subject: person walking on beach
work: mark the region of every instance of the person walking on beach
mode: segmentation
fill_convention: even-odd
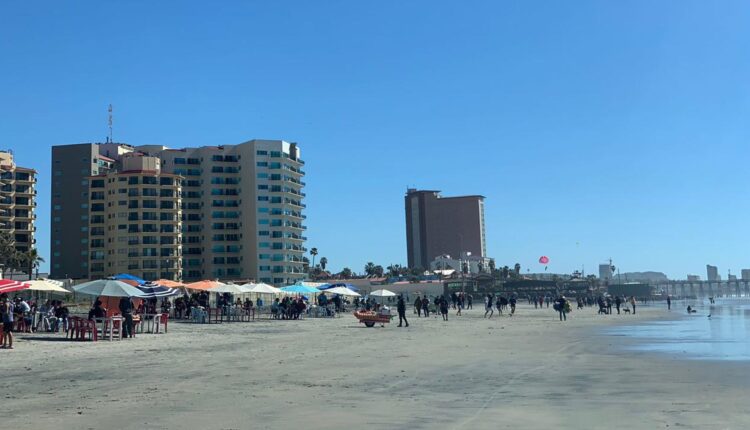
[[[566,313],[567,315],[567,310],[568,302],[565,296],[563,295],[556,300],[556,306],[559,313],[560,322],[561,321],[565,321],[567,320]]]
[[[399,323],[398,327],[402,327],[402,323],[405,323],[406,328],[410,326],[406,317],[405,303],[403,295],[399,295],[397,305],[397,310],[399,317]]]
[[[422,301],[420,296],[418,295],[416,299],[415,298],[414,307],[415,313],[417,313],[418,317],[421,317]]]
[[[132,338],[133,326],[133,305],[129,297],[121,297],[118,307],[123,317],[123,325],[122,329],[123,333],[123,338]]]
[[[470,294],[466,297],[467,301],[467,309],[471,309],[473,308],[472,303],[473,305],[473,296]]]
[[[440,299],[438,299],[439,307],[444,321],[448,321],[448,315],[449,305],[447,300],[444,296]]]
[[[0,339],[0,348],[7,349],[14,349],[13,344],[13,329],[14,321],[13,317],[14,311],[14,304],[8,299],[7,294],[3,293],[0,297],[0,319],[3,325],[3,333]]]
[[[632,312],[634,316],[636,312],[636,301],[634,296],[631,296],[630,301],[630,303],[632,307]]]
[[[517,298],[515,295],[512,295],[510,299],[510,307],[511,311],[510,312],[510,316],[513,316],[515,312],[516,308]]]
[[[422,309],[425,317],[429,317],[429,298],[426,296],[425,296],[422,301]]]
[[[485,299],[485,307],[486,311],[484,317],[486,318],[491,318],[494,313],[493,308],[493,300],[492,295],[488,293]],[[487,317],[488,312],[490,314],[489,317]]]
[[[617,314],[620,314],[620,308],[623,302],[623,301],[620,296],[616,296],[615,300],[615,304],[617,312]]]
[[[665,300],[667,300],[668,310],[671,310],[671,296],[669,295],[667,295],[667,299]]]

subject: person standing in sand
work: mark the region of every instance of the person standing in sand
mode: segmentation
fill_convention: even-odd
[[[631,296],[630,301],[630,303],[632,307],[632,312],[634,316],[636,312],[636,301],[634,296]]]
[[[422,300],[422,309],[425,317],[429,317],[429,304],[430,302],[428,297],[426,295]]]
[[[493,299],[492,295],[488,293],[485,299],[485,307],[486,311],[484,317],[487,318],[491,318],[494,313],[493,306]],[[488,312],[491,315],[487,316]]]
[[[671,310],[671,296],[669,295],[667,295],[667,299],[665,300],[667,300],[668,310]]]
[[[409,324],[405,314],[406,314],[405,302],[402,294],[398,298],[397,306],[397,310],[399,317],[399,323],[398,327],[402,327],[402,323],[405,323],[405,326],[409,328]]]
[[[416,299],[415,298],[414,307],[415,313],[417,313],[418,317],[421,317],[422,301],[420,296],[418,295]]]
[[[8,299],[7,294],[3,294],[0,297],[0,319],[3,325],[3,332],[2,337],[0,340],[0,348],[7,349],[14,349],[13,344],[13,330],[14,320],[13,316],[14,310],[14,304]]]

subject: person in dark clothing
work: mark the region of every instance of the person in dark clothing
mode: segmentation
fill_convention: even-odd
[[[107,310],[102,305],[102,304],[101,300],[97,299],[94,304],[94,307],[90,310],[88,315],[88,319],[102,318],[106,318]]]
[[[666,301],[667,299],[668,310],[671,310],[671,296],[668,295]]]
[[[118,307],[123,317],[122,330],[123,334],[122,338],[128,338],[132,337],[133,327],[133,305],[129,297],[121,297]]]
[[[510,313],[511,317],[515,313],[517,300],[515,295],[510,297],[510,307],[511,311]]]
[[[443,296],[443,297],[438,299],[438,303],[443,320],[446,321],[448,320],[448,315],[449,305],[447,299]]]
[[[415,298],[414,307],[416,314],[417,312],[418,317],[421,317],[422,301],[421,297],[419,296],[417,296],[416,300]]]
[[[429,317],[429,298],[425,296],[422,301],[422,309],[425,316],[425,317]]]
[[[473,296],[470,294],[466,296],[467,302],[467,309],[472,309],[473,301]]]
[[[568,302],[565,296],[560,296],[555,302],[557,310],[558,310],[559,314],[560,321],[565,321],[567,320],[566,313],[567,315],[567,310]]]
[[[620,314],[620,308],[622,304],[622,300],[620,296],[616,296],[615,301],[616,311],[617,309],[617,314]],[[609,306],[609,311],[611,314],[611,306]]]
[[[410,327],[406,316],[406,310],[403,295],[400,295],[398,299],[397,306],[397,310],[399,317],[399,323],[398,327],[402,327],[402,326],[404,322],[406,327]]]

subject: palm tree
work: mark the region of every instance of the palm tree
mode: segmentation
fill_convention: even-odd
[[[13,259],[15,255],[16,251],[15,246],[15,241],[12,235],[11,235],[6,231],[2,231],[0,234],[0,263],[3,269],[12,272],[12,267]]]
[[[488,264],[489,269],[490,273],[494,273],[496,271],[496,267],[494,259],[490,259],[489,263]]]
[[[521,269],[521,265],[518,263],[517,262],[514,266],[514,270],[517,276],[518,274],[519,276]]]
[[[384,274],[384,268],[380,265],[376,265],[373,269],[373,274],[377,277],[382,277]]]
[[[39,265],[45,261],[38,253],[37,248],[32,248],[26,252],[23,256],[28,269],[29,279],[31,281],[34,269],[39,267]]]
[[[311,248],[309,252],[312,257],[312,262],[311,267],[315,267],[315,258],[318,254],[318,252],[317,248],[313,247],[314,248]]]
[[[351,278],[352,274],[352,272],[350,268],[346,267],[339,273],[340,277],[344,279],[348,279]]]
[[[321,267],[323,271],[325,271],[328,261],[326,257],[322,257],[319,262],[320,266]]]
[[[503,267],[501,272],[502,274],[502,278],[504,279],[508,279],[510,270],[508,266],[507,265]]]
[[[371,276],[375,267],[374,263],[370,262],[369,262],[365,265],[364,269],[365,273],[367,276]]]

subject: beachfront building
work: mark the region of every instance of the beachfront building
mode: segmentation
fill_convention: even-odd
[[[606,284],[612,280],[613,271],[610,262],[605,264],[599,264],[599,277],[600,283]]]
[[[88,178],[89,186],[88,247],[89,265],[88,279],[96,279],[120,273],[129,273],[146,280],[166,279],[177,280],[182,279],[181,176],[161,172],[161,160],[134,152],[121,157],[121,170],[113,171]]]
[[[460,274],[463,270],[464,263],[466,265],[467,273],[470,274],[489,273],[493,260],[493,259],[479,256],[475,256],[467,252],[465,252],[460,254],[459,258],[454,258],[449,255],[444,254],[437,257],[430,262],[429,270],[434,271],[454,270]]]
[[[89,211],[89,177],[109,172],[114,168],[115,160],[122,155],[133,151],[133,146],[114,143],[86,143],[82,144],[52,146],[51,224],[51,238],[50,277],[56,279],[87,279],[89,271],[88,245]]]
[[[8,232],[15,243],[15,247],[18,252],[25,252],[35,247],[35,223],[36,217],[35,213],[36,203],[36,171],[30,168],[22,167],[15,164],[12,152],[8,151],[0,151],[0,230]]]
[[[721,276],[719,275],[718,268],[717,266],[709,265],[707,265],[707,280],[710,282],[714,282],[719,281],[721,280]]]
[[[252,140],[241,144],[174,149],[159,145],[127,146],[125,152],[116,154],[111,150],[106,157],[113,159],[112,171],[123,172],[123,162],[130,153],[159,160],[161,174],[172,174],[181,178],[180,214],[181,228],[181,276],[184,281],[207,279],[251,279],[277,285],[286,285],[303,279],[303,257],[306,250],[303,220],[304,174],[299,145],[279,140]],[[80,180],[87,187],[90,174]]]
[[[444,255],[459,256],[466,252],[475,257],[486,257],[484,205],[484,197],[479,195],[448,197],[441,197],[439,191],[408,189],[405,198],[405,205],[408,267],[427,269],[435,258]]]

